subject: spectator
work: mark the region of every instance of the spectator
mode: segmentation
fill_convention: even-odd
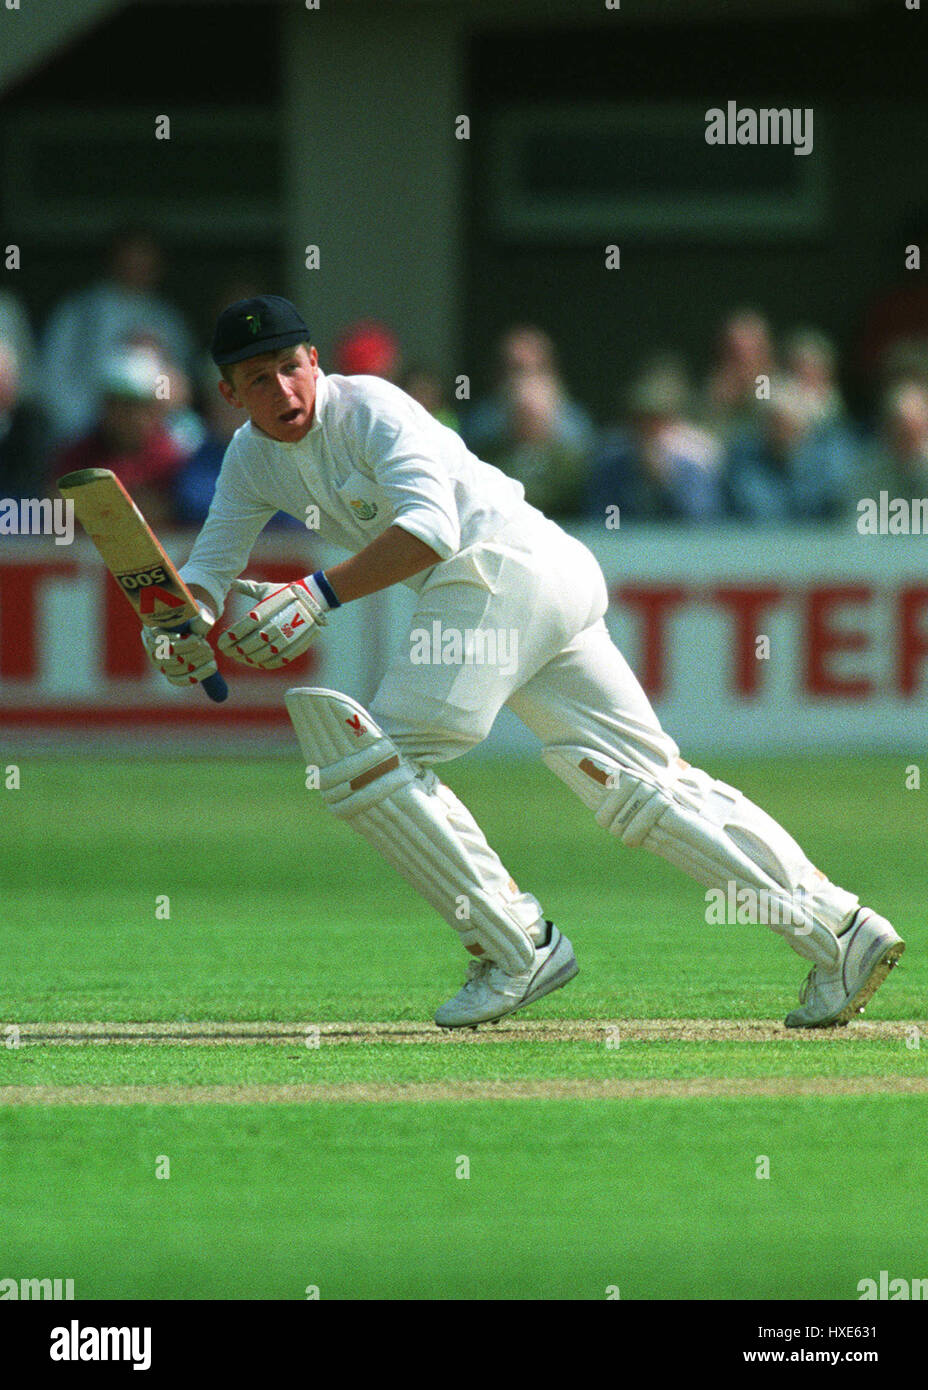
[[[585,411],[570,399],[559,376],[551,338],[535,327],[518,327],[506,334],[499,347],[498,387],[493,396],[475,404],[462,421],[462,434],[470,450],[523,483],[528,501],[558,518],[581,515],[589,483],[589,472],[595,436],[593,426]]]
[[[573,438],[563,429],[561,420],[562,400],[557,382],[549,374],[526,375],[513,385],[510,397],[509,430],[498,446],[485,449],[483,457],[523,484],[527,501],[555,519],[580,516],[589,480],[591,438]]]
[[[877,292],[865,309],[853,354],[853,364],[861,391],[869,403],[873,403],[875,382],[884,390],[900,377],[893,363],[901,355],[920,357],[923,371],[928,354],[928,287],[919,271],[907,265],[909,246],[918,246],[923,257],[928,246],[928,207],[917,208],[906,224],[895,229],[886,246],[887,280],[893,280]]]
[[[164,408],[157,395],[162,363],[146,350],[136,349],[115,355],[100,370],[100,388],[103,402],[100,419],[88,434],[61,451],[56,460],[54,478],[66,472],[93,467],[110,468],[116,473],[153,527],[173,522],[172,487],[185,455],[163,425]]]
[[[191,381],[186,372],[164,357],[159,340],[152,335],[140,335],[134,340],[132,348],[146,354],[157,362],[159,374],[158,389],[158,399],[163,401],[163,426],[184,455],[189,455],[197,449],[206,437],[206,427],[199,413],[193,406]]]
[[[198,447],[183,465],[174,480],[174,510],[177,521],[182,524],[200,526],[207,515],[226,449],[233,436],[244,420],[242,412],[226,402],[217,388],[219,374],[214,365],[210,363],[204,406],[205,422],[205,435]]]
[[[721,451],[717,439],[685,418],[691,394],[683,369],[668,359],[653,364],[632,387],[626,400],[628,423],[605,433],[597,456],[590,498],[590,513],[600,520],[606,516],[608,507],[618,505],[620,519],[706,521],[719,517],[723,508],[720,489]]]
[[[17,298],[8,292],[0,290],[0,346],[5,347],[16,361],[19,386],[18,397],[23,404],[35,404],[39,391],[39,376],[35,341],[27,314]]]
[[[884,489],[893,497],[910,498],[928,496],[928,389],[910,381],[893,387],[884,399],[881,423],[877,437],[865,456],[865,487],[874,498]]]
[[[705,408],[707,426],[725,443],[751,426],[757,418],[759,377],[772,378],[775,369],[773,349],[767,320],[755,310],[743,309],[730,316],[723,326],[717,354],[718,361],[707,382]]]
[[[914,384],[928,390],[928,336],[924,339],[899,339],[888,349],[881,360],[879,385],[881,389],[881,397],[885,401],[888,392],[894,387],[906,384]]]
[[[345,375],[369,375],[378,376],[395,383],[399,373],[401,360],[398,340],[391,330],[381,323],[364,319],[348,327],[337,338],[332,352],[333,372]]]
[[[33,497],[41,494],[43,487],[41,472],[41,418],[35,406],[25,399],[19,361],[11,344],[0,339],[0,497]]]
[[[166,385],[164,425],[168,433],[174,440],[183,454],[188,456],[196,451],[206,440],[207,428],[199,412],[194,408],[191,382],[187,374],[174,364],[161,361],[161,371]]]
[[[398,382],[402,389],[420,404],[441,423],[457,431],[459,430],[459,420],[456,413],[447,402],[444,385],[439,374],[430,367],[418,364],[414,364],[405,369]]]
[[[847,414],[844,402],[836,381],[836,354],[833,345],[825,335],[813,329],[803,328],[794,332],[787,341],[784,351],[784,362],[787,376],[807,393],[815,418],[821,423],[837,423],[846,421]]]
[[[528,325],[512,329],[503,336],[497,348],[497,384],[494,393],[473,405],[462,420],[462,433],[469,448],[480,457],[485,457],[507,439],[510,425],[513,395],[521,381],[531,377],[547,377],[555,384],[558,394],[558,434],[561,439],[576,448],[590,447],[594,433],[592,423],[585,411],[570,399],[561,380],[553,343],[550,337],[540,329]]]
[[[837,519],[851,509],[859,483],[856,446],[850,432],[840,424],[823,422],[817,417],[815,403],[797,382],[786,379],[773,382],[769,401],[764,402],[759,422],[737,437],[729,447],[725,481],[731,509],[736,516],[751,522],[780,522]]]
[[[51,314],[46,330],[43,355],[46,379],[55,383],[55,390],[49,393],[50,423],[53,444],[74,439],[90,429],[100,413],[102,367],[118,349],[155,343],[164,359],[188,372],[194,366],[194,341],[181,316],[155,293],[162,276],[162,254],[152,234],[137,229],[120,233],[112,243],[106,278],[64,300]]]

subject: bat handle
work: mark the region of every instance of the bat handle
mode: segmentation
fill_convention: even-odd
[[[203,689],[211,700],[218,703],[225,701],[228,695],[228,686],[223,676],[217,671],[201,682]],[[191,630],[189,621],[175,630],[180,634],[186,634]]]
[[[225,701],[229,693],[227,684],[223,676],[217,671],[205,679],[202,683],[204,689],[211,700],[218,703]]]

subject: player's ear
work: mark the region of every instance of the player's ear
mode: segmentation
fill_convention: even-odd
[[[238,398],[232,386],[222,377],[218,383],[219,392],[227,403],[235,408],[240,409],[244,408],[242,403]]]

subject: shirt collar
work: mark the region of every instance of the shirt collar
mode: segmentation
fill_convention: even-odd
[[[321,428],[321,414],[325,410],[329,397],[329,391],[326,377],[322,370],[318,368],[315,384],[315,399],[313,420],[308,435]]]

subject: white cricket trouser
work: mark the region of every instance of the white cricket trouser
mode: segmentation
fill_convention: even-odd
[[[639,682],[611,640],[604,619],[608,598],[602,570],[588,549],[539,514],[529,527],[516,527],[437,566],[423,586],[406,641],[397,652],[372,703],[371,714],[399,750],[414,764],[429,765],[452,759],[485,738],[504,703],[541,739],[545,763],[594,811],[597,822],[632,846],[646,846],[712,889],[743,889],[777,903],[777,911],[763,918],[803,957],[824,968],[834,968],[840,952],[837,936],[851,922],[859,900],[821,874],[787,832],[739,792],[681,761],[676,743],[662,729]],[[480,632],[483,646],[472,644],[468,661],[467,633]]]
[[[411,660],[417,644],[408,635],[400,644],[371,704],[371,714],[408,758],[425,766],[453,759],[486,738],[503,704],[509,707],[545,744],[579,743],[617,758],[627,766],[663,772],[678,755],[677,744],[663,731],[641,685],[609,635],[604,619],[609,599],[601,569],[587,548],[540,514],[537,524],[513,526],[492,541],[468,548],[436,568],[420,592],[409,633],[446,634],[473,631],[496,634],[495,661],[441,664],[438,644],[431,640],[430,663]]]

